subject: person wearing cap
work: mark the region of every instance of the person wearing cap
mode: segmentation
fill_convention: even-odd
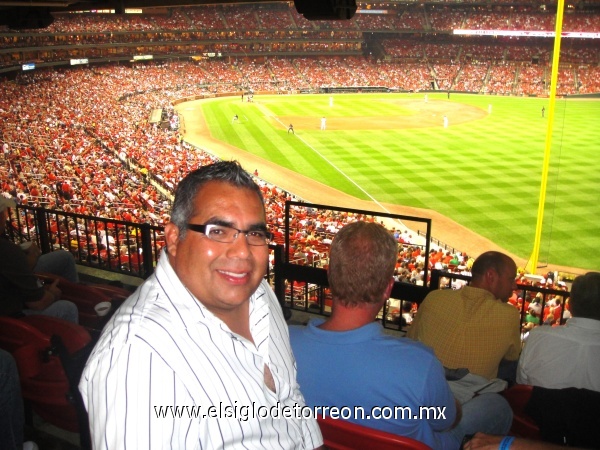
[[[74,303],[60,299],[62,293],[58,287],[58,278],[53,283],[44,285],[34,273],[34,269],[39,258],[39,249],[31,243],[27,253],[18,245],[7,239],[5,234],[8,217],[8,208],[15,207],[17,203],[12,199],[0,195],[0,316],[12,316],[40,314],[58,317],[78,324],[78,309]]]
[[[517,382],[552,389],[572,388],[587,389],[600,392],[600,331],[600,272],[590,272],[575,278],[571,289],[570,302],[572,318],[563,326],[556,327],[546,326],[537,327],[531,331],[519,360],[517,371]]]

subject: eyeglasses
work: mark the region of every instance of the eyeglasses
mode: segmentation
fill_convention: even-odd
[[[233,243],[240,233],[244,234],[249,245],[256,246],[263,246],[267,245],[273,240],[273,233],[263,230],[242,230],[232,227],[223,225],[211,224],[187,224],[186,228],[193,231],[203,233],[210,239],[217,242],[226,243]]]

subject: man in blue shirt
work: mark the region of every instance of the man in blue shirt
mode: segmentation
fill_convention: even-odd
[[[333,300],[331,316],[326,320],[312,320],[307,327],[290,327],[290,339],[297,362],[299,383],[308,407],[330,407],[317,411],[331,416],[336,415],[365,426],[417,439],[435,449],[458,449],[464,437],[480,431],[493,434],[506,434],[512,422],[512,413],[506,400],[497,394],[481,394],[465,401],[462,406],[456,401],[445,377],[444,368],[429,347],[407,338],[397,338],[384,334],[381,325],[374,320],[391,293],[394,283],[393,274],[398,254],[398,245],[390,231],[375,223],[357,222],[345,226],[334,238],[331,246],[328,278]]]
[[[311,321],[307,327],[290,327],[290,337],[298,368],[298,379],[308,407],[325,406],[339,408],[342,416],[355,423],[419,440],[434,448],[458,448],[462,437],[448,431],[460,420],[460,409],[445,379],[444,369],[431,350],[418,342],[386,335],[375,317],[389,296],[394,283],[393,274],[397,257],[397,243],[390,232],[376,223],[357,222],[345,226],[334,238],[331,249],[328,276],[333,299],[332,315],[326,320],[320,319]],[[325,415],[333,415],[336,411],[330,408]]]

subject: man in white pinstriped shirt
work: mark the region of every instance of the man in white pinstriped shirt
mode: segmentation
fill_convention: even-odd
[[[165,228],[166,244],[154,274],[124,303],[107,325],[86,366],[79,385],[89,417],[93,448],[98,449],[126,449],[315,448],[322,446],[322,437],[315,419],[301,418],[297,411],[305,405],[296,381],[296,369],[286,325],[277,300],[264,278],[267,266],[270,234],[267,230],[264,205],[259,188],[237,162],[219,162],[192,172],[178,185],[170,223]],[[281,418],[285,414],[297,414],[290,418]]]

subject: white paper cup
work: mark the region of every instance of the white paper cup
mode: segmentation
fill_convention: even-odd
[[[26,252],[31,248],[32,244],[32,242],[31,241],[27,241],[20,244],[20,248],[25,252]]]
[[[94,308],[98,316],[102,317],[103,316],[104,316],[110,311],[112,306],[110,302],[101,302],[97,304],[96,304]]]

